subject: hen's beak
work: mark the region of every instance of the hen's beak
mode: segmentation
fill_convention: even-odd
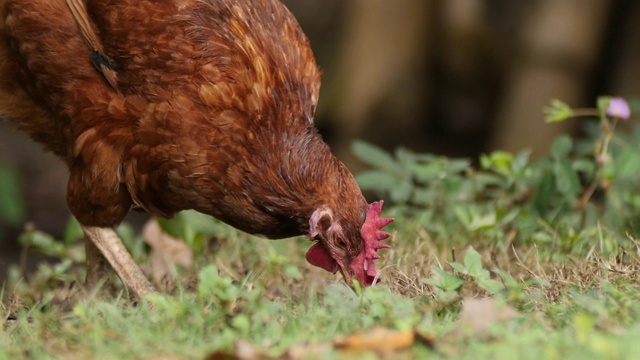
[[[340,267],[339,270],[343,277],[347,285],[354,290],[355,290],[353,282],[353,277],[354,279],[353,273],[348,269],[343,268],[345,267]]]
[[[368,287],[373,285],[375,278],[370,276],[366,274],[362,274],[361,276],[357,276],[354,270],[347,267],[339,267],[339,270],[348,286],[355,291],[354,280],[357,280],[361,287]]]

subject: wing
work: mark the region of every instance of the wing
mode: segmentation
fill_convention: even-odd
[[[94,68],[91,57],[92,48],[88,47],[70,8],[65,0],[3,0],[1,4],[2,23],[0,52],[1,90],[0,111],[11,121],[18,123],[19,127],[61,157],[68,165],[70,172],[67,198],[72,212],[86,226],[108,226],[119,223],[131,206],[131,200],[123,181],[121,168],[127,149],[133,141],[136,121],[143,109],[140,99],[124,96],[109,85],[101,73]],[[25,107],[29,111],[20,111],[19,107]]]

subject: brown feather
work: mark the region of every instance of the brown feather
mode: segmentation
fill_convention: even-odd
[[[88,17],[84,3],[82,0],[65,0],[81,32],[83,37],[90,49],[102,52],[103,50],[99,40],[96,35],[92,27]]]
[[[100,42],[88,17],[84,2],[83,0],[65,0],[78,26],[87,45],[91,51],[92,61],[97,70],[101,73],[110,86],[115,89],[117,88],[117,74],[113,66],[108,66],[112,61],[104,52],[103,46]],[[102,61],[95,59],[102,59],[106,59]]]
[[[306,37],[289,11],[278,0],[172,0],[159,2],[144,0],[0,0],[0,114],[58,155],[69,165],[68,203],[74,215],[84,226],[113,226],[120,222],[133,204],[153,214],[167,216],[184,209],[194,209],[216,217],[247,232],[278,238],[308,233],[310,215],[320,207],[332,209],[332,217],[347,236],[345,259],[351,259],[363,249],[360,234],[366,203],[354,179],[344,165],[333,156],[312,125],[319,93],[320,75]],[[109,57],[100,61],[97,72],[87,47]]]

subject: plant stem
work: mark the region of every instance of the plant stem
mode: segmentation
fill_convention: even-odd
[[[587,189],[580,198],[579,205],[582,210],[586,205],[594,193],[602,179],[601,180],[604,165],[608,162],[607,156],[609,144],[613,138],[614,132],[618,122],[618,118],[614,118],[612,124],[608,123],[607,118],[601,118],[601,128],[603,136],[603,143],[599,152],[596,156],[596,163],[597,169],[592,181]]]
[[[576,109],[572,109],[572,117],[599,117],[601,116],[600,112],[596,109],[590,108],[580,108]]]

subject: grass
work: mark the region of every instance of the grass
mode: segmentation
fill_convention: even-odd
[[[220,239],[216,247],[198,256],[195,268],[177,270],[188,288],[165,288],[169,293],[148,298],[154,309],[146,305],[132,306],[125,297],[91,296],[84,298],[65,289],[82,277],[82,267],[74,265],[64,272],[67,277],[60,280],[43,276],[44,269],[30,280],[6,285],[2,310],[4,322],[0,340],[0,358],[199,358],[218,350],[233,352],[238,340],[248,341],[265,354],[276,357],[307,344],[326,344],[320,351],[310,349],[308,355],[314,358],[375,358],[374,351],[348,352],[329,346],[337,335],[364,331],[378,325],[397,330],[416,329],[433,337],[434,341],[428,345],[418,342],[408,349],[386,356],[409,358],[427,356],[437,358],[556,358],[568,356],[586,358],[635,358],[640,350],[632,339],[640,334],[640,293],[637,286],[637,259],[634,255],[627,264],[616,257],[604,258],[598,255],[555,262],[538,247],[520,246],[501,250],[491,243],[474,242],[481,260],[480,269],[490,268],[490,279],[509,285],[495,291],[494,295],[482,286],[482,281],[463,273],[475,265],[462,254],[473,250],[455,250],[443,239],[432,239],[424,229],[407,221],[395,231],[391,242],[394,248],[385,254],[382,264],[383,284],[355,293],[334,277],[305,265],[303,254],[309,244],[303,239],[275,242],[254,238],[229,229],[230,238]],[[471,325],[469,330],[460,318],[463,305],[469,298],[491,296],[517,310],[517,315],[508,319],[483,319],[491,329],[484,332]],[[439,287],[426,284],[425,279],[436,279],[434,267],[463,282],[449,298]],[[492,261],[511,273],[512,283],[500,277]],[[463,268],[453,269],[453,253]],[[140,261],[148,271],[147,255],[141,255]],[[197,286],[193,279],[198,268]]]
[[[416,341],[414,345],[386,357],[479,358],[558,358],[568,356],[586,358],[636,358],[640,348],[632,339],[640,335],[640,293],[637,286],[637,258],[628,264],[596,256],[559,263],[546,263],[539,251],[531,249],[518,256],[513,252],[506,252],[515,282],[492,296],[500,312],[500,304],[508,304],[517,314],[504,319],[481,316],[480,324],[467,324],[461,319],[464,305],[470,298],[491,296],[476,279],[451,269],[451,248],[424,237],[410,228],[395,232],[392,242],[394,249],[386,253],[383,267],[384,283],[357,293],[324,273],[310,268],[302,259],[308,243],[304,240],[271,242],[240,234],[223,242],[220,247],[198,259],[199,277],[198,285],[191,289],[180,288],[168,289],[170,293],[147,298],[153,309],[147,303],[134,307],[124,298],[63,297],[56,289],[68,287],[72,280],[56,281],[49,291],[29,295],[36,285],[5,287],[5,302],[2,308],[4,322],[0,340],[0,358],[201,358],[215,351],[224,350],[233,353],[239,340],[248,341],[266,355],[277,357],[296,347],[324,344],[319,352],[311,347],[307,354],[313,358],[375,358],[375,351],[341,351],[330,345],[337,335],[364,331],[378,325],[395,330],[415,329],[434,338],[428,345]],[[433,278],[432,266],[442,266],[446,273],[464,281],[449,299],[423,279]],[[492,254],[492,243],[479,248],[483,258],[498,257],[500,263],[508,263],[501,255]],[[301,276],[288,277],[283,267],[296,266]],[[286,261],[272,260],[259,254],[287,254]],[[82,268],[67,270],[70,277],[81,276]],[[182,269],[179,274],[188,279],[192,269]],[[251,261],[244,262],[235,257],[241,252]],[[503,284],[509,284],[493,273],[490,277]]]
[[[383,281],[372,288],[351,290],[337,277],[307,264],[303,257],[311,242],[303,238],[275,241],[254,238],[198,214],[186,211],[170,221],[160,221],[165,233],[182,239],[194,256],[187,266],[178,265],[185,249],[163,251],[172,260],[158,265],[159,246],[147,243],[126,224],[117,229],[138,263],[162,291],[134,307],[113,275],[100,292],[84,294],[81,284],[84,274],[82,247],[76,222],[70,221],[65,238],[56,240],[36,230],[26,231],[20,242],[57,260],[27,277],[14,267],[0,294],[0,359],[38,358],[171,359],[315,359],[438,358],[447,359],[537,359],[541,358],[636,359],[640,350],[640,293],[638,277],[640,244],[636,239],[640,209],[639,172],[634,171],[640,152],[640,133],[614,135],[605,127],[588,140],[576,143],[564,137],[555,142],[549,157],[531,163],[526,153],[514,154],[499,152],[483,155],[477,168],[468,161],[414,153],[401,149],[392,154],[359,142],[353,147],[356,154],[373,168],[358,178],[363,188],[376,191],[395,205],[385,208],[385,216],[393,216],[391,250],[382,251],[377,265]],[[603,150],[600,139],[608,137],[611,144]],[[609,162],[597,160],[604,150]]]

